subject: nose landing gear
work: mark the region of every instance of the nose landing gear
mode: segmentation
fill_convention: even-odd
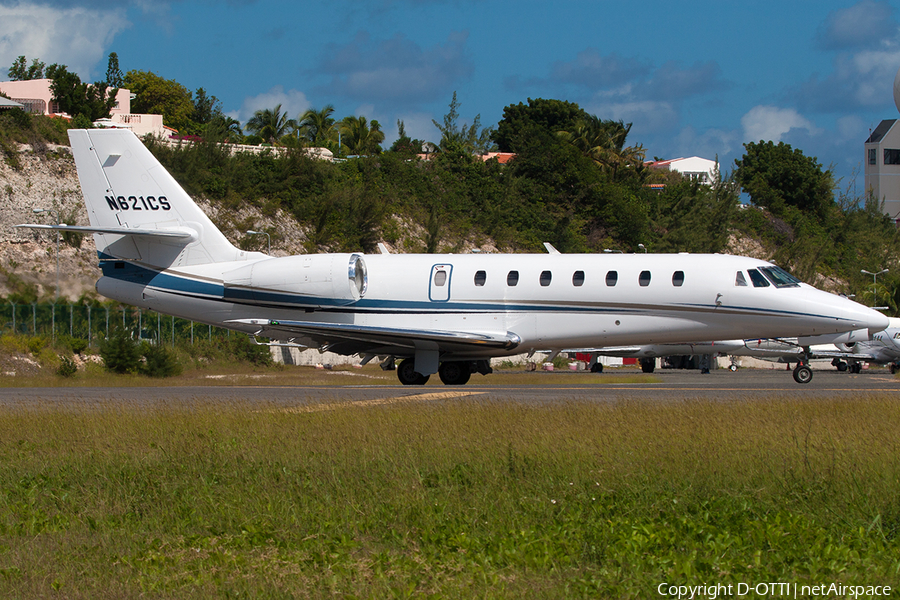
[[[793,371],[793,376],[794,380],[798,383],[803,384],[809,383],[812,379],[813,373],[809,366],[800,362]]]

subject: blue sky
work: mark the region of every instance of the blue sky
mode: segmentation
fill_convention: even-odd
[[[0,77],[18,55],[64,64],[90,82],[105,77],[108,53],[117,52],[122,70],[147,70],[219,97],[226,112],[245,122],[256,110],[281,104],[294,118],[306,109],[334,104],[337,117],[356,114],[379,120],[389,142],[397,137],[397,119],[402,119],[410,136],[437,142],[440,136],[431,119],[442,120],[454,91],[459,94],[461,125],[480,115],[482,126],[496,125],[507,105],[541,97],[572,101],[599,117],[634,123],[628,142],[643,144],[649,157],[718,156],[724,172],[730,171],[747,141],[784,141],[834,168],[844,187],[863,191],[861,168],[864,140],[881,119],[898,117],[891,86],[900,65],[900,13],[896,1],[789,0],[646,2],[572,1],[423,0],[224,0],[0,0]]]

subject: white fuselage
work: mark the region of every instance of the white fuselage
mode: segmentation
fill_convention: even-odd
[[[282,260],[284,281],[267,287],[265,280],[256,283],[253,300],[226,298],[230,272],[249,263],[220,263],[162,270],[142,269],[131,263],[107,261],[97,290],[107,297],[189,319],[253,333],[253,326],[232,322],[243,319],[296,320],[435,331],[515,334],[521,342],[506,350],[472,348],[454,359],[519,353],[534,349],[551,349],[813,335],[865,329],[883,330],[887,319],[852,301],[802,284],[791,287],[736,285],[736,273],[768,264],[755,259],[723,255],[654,254],[604,255],[576,254],[527,254],[405,255],[364,255],[368,283],[362,297],[332,304],[326,297],[304,294],[304,288],[290,285],[291,280],[305,277],[295,257],[265,258],[252,264],[267,263],[267,272],[278,272]],[[346,270],[332,269],[333,285],[345,285]]]

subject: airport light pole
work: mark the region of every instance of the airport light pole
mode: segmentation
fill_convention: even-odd
[[[248,235],[265,235],[267,238],[267,254],[271,256],[271,240],[269,232],[251,230],[247,230],[245,233]]]
[[[861,273],[873,276],[873,307],[876,303],[876,296],[877,276],[881,274],[887,273],[890,269],[886,268],[882,270],[877,272],[871,272],[864,269],[861,270]]]
[[[58,302],[59,296],[59,247],[60,237],[59,228],[56,231],[56,288],[54,305]],[[55,209],[39,208],[33,208],[33,213],[38,214],[48,212],[56,218],[56,225],[59,226],[60,222],[59,212]],[[55,314],[55,307],[54,312]]]

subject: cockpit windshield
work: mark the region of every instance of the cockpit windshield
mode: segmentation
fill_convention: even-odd
[[[798,287],[801,282],[799,279],[779,267],[773,266],[768,266],[766,267],[759,267],[759,269],[765,276],[776,288],[793,287]]]
[[[754,269],[748,269],[748,275],[749,275],[753,285],[756,288],[769,287],[769,283],[766,279],[758,270]]]

